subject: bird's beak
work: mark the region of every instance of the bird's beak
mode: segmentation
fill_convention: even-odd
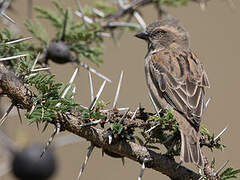
[[[137,33],[136,32],[135,37],[142,39],[147,40],[148,40],[149,36],[149,34],[145,31],[141,31]]]

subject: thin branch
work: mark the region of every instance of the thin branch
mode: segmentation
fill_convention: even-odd
[[[88,128],[80,126],[78,116],[69,114],[65,117],[60,115],[57,119],[51,121],[50,123],[55,125],[60,124],[61,128],[61,131],[68,131],[79,136],[84,138],[94,144],[95,146],[103,148],[110,152],[118,154],[122,156],[133,160],[142,164],[143,160],[148,157],[149,161],[145,164],[147,168],[151,168],[164,174],[168,176],[172,179],[187,180],[191,179],[196,180],[200,178],[200,175],[182,166],[175,162],[175,160],[164,155],[155,152],[145,147],[130,141],[120,141],[113,143],[109,145],[107,140],[108,136],[108,132],[97,128]],[[9,72],[4,66],[0,64],[0,86],[10,99],[15,102],[23,108],[29,111],[33,105],[33,100],[27,92],[28,92],[22,81],[16,77],[13,73]],[[60,128],[56,127],[51,139],[59,132]],[[52,140],[47,143],[49,144]]]

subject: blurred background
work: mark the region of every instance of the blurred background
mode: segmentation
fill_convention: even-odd
[[[216,167],[218,167],[227,160],[230,160],[230,166],[234,168],[240,168],[240,159],[239,152],[240,148],[239,135],[240,118],[238,114],[239,109],[240,91],[240,51],[240,1],[234,0],[235,8],[231,9],[226,0],[210,0],[205,11],[202,11],[197,3],[190,3],[185,7],[174,8],[164,7],[168,12],[180,19],[181,22],[190,33],[191,47],[196,53],[205,67],[212,87],[207,92],[207,96],[212,99],[204,115],[202,123],[207,125],[210,132],[217,134],[227,125],[229,126],[227,131],[222,138],[224,143],[227,147],[223,152],[219,151],[210,152],[210,150],[204,149],[204,153],[211,160],[212,156],[216,158]],[[110,38],[105,38],[104,47],[103,63],[98,70],[113,81],[111,84],[107,84],[103,92],[102,99],[106,101],[113,101],[121,70],[125,71],[124,72],[123,82],[118,103],[118,107],[129,107],[134,111],[140,102],[148,111],[153,111],[152,105],[148,96],[144,73],[144,58],[147,48],[144,42],[135,38],[133,33],[126,31],[116,46]],[[121,160],[111,158],[107,156],[102,157],[101,153],[101,149],[94,149],[81,180],[94,179],[116,179],[137,179],[141,165],[128,159],[123,168]],[[80,168],[87,152],[87,148],[91,143],[83,140],[77,143],[55,149],[58,160],[58,170],[52,180],[76,179]],[[9,136],[21,144],[41,142],[46,143],[53,130],[52,126],[48,127],[47,131],[42,134],[37,128],[35,124],[28,126],[26,118],[21,126],[16,112],[12,111],[12,115],[1,128]],[[28,0],[16,0],[12,5],[12,10],[7,10],[6,13],[17,22],[17,32],[25,36],[30,36],[23,24],[28,14],[27,7]],[[90,98],[88,78],[87,70],[81,69],[76,81],[77,90],[76,97],[76,101],[83,105],[89,106],[90,102]],[[50,62],[51,71],[56,74],[57,80],[65,83],[68,82],[76,66],[75,64],[58,65]],[[143,16],[147,23],[149,23],[157,19],[157,15],[153,6],[148,6],[143,9]],[[167,177],[151,169],[146,169],[143,179],[168,179]],[[33,0],[33,6],[37,6],[49,8],[53,6],[49,0]],[[93,76],[95,91],[99,89],[102,80],[96,76]],[[74,0],[62,0],[63,3],[73,9],[77,7]],[[50,35],[54,35],[54,29],[50,27],[46,21],[43,21],[46,28]],[[3,180],[14,180],[13,174],[9,173],[0,178]],[[7,108],[9,100],[5,99],[0,106]],[[91,4],[92,1],[81,1],[82,5]],[[93,66],[88,60],[82,60]],[[62,132],[59,136],[66,134],[66,132]],[[75,18],[81,20],[77,15]],[[195,169],[195,168],[188,165],[186,166]],[[2,24],[2,27],[7,26]]]

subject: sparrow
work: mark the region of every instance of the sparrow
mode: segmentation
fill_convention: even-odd
[[[205,98],[205,89],[210,86],[208,78],[203,66],[197,57],[189,47],[189,36],[187,31],[180,25],[178,20],[172,17],[168,17],[154,22],[147,26],[145,30],[136,34],[135,36],[146,41],[148,45],[148,50],[145,59],[145,74],[148,88],[153,99],[158,108],[163,110],[171,107],[178,122],[181,136],[181,145],[180,160],[184,162],[189,162],[194,163],[201,167],[204,167],[204,161],[200,146],[198,133],[201,121],[201,117],[205,107],[204,96]]]

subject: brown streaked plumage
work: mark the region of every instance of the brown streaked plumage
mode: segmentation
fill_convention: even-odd
[[[176,19],[172,18],[165,18],[167,19],[160,20],[153,23],[148,26],[145,31],[136,34],[136,37],[146,40],[148,43],[148,52],[145,58],[145,73],[148,87],[154,101],[159,109],[165,109],[169,106],[173,107],[176,118],[179,124],[179,129],[181,133],[181,150],[180,159],[185,162],[194,162],[203,168],[204,162],[199,143],[198,133],[202,114],[204,107],[205,88],[209,86],[209,82],[205,71],[202,64],[199,61],[195,54],[189,49],[189,37],[187,31],[181,27]]]

